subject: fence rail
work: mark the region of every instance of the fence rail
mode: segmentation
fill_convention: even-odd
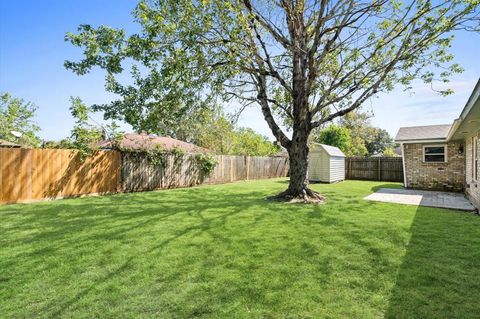
[[[154,166],[144,157],[134,154],[124,153],[122,157],[122,190],[127,191],[135,191],[159,189],[182,187],[187,187],[200,184],[218,184],[242,180],[262,179],[287,176],[288,168],[288,159],[285,157],[266,157],[234,156],[216,155],[217,164],[209,176],[205,176],[201,171],[196,163],[195,155],[187,154],[179,160],[172,155],[166,155],[166,160],[164,165],[160,166]]]
[[[186,154],[179,163],[173,155],[166,155],[165,165],[155,166],[150,163],[146,157],[138,154],[122,153],[115,151],[97,151],[82,162],[78,151],[72,150],[44,149],[26,149],[0,148],[0,203],[9,203],[76,196],[87,194],[142,191],[147,190],[181,187],[187,187],[204,183],[209,184],[217,184],[242,180],[271,178],[288,176],[288,157],[216,156],[218,162],[210,176],[204,176],[196,162],[194,155]]]
[[[401,157],[346,157],[345,167],[346,173],[345,175],[347,179],[362,180],[388,181],[395,182],[403,182],[404,175],[403,174],[403,166]]]

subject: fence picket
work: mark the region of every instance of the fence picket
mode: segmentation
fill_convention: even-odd
[[[345,175],[347,179],[360,180],[375,180],[380,181],[403,182],[403,172],[402,157],[379,157],[375,158],[369,157],[347,157],[345,165],[346,172]]]

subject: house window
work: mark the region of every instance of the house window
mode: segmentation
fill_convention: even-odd
[[[443,163],[447,162],[447,158],[446,151],[447,148],[446,145],[434,145],[430,146],[424,146],[423,151],[424,149],[423,155],[424,153],[424,162],[427,163]]]
[[[472,138],[472,179],[474,180],[478,180],[478,138],[479,137],[475,136],[473,137]]]

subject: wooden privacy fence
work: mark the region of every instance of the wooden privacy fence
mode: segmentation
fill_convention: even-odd
[[[401,157],[347,157],[345,160],[346,179],[363,180],[387,181],[396,182],[403,182],[403,166]]]
[[[71,197],[86,194],[118,192],[120,183],[120,156],[119,152],[98,151],[82,162],[78,151],[73,150],[45,149],[0,148],[0,203],[6,203],[53,198]]]
[[[181,187],[187,187],[204,183],[209,184],[218,184],[242,180],[261,179],[287,176],[288,170],[288,158],[284,157],[267,157],[233,156],[219,155],[215,156],[217,163],[213,171],[209,176],[205,176],[201,171],[196,161],[195,155],[191,154],[186,154],[179,160],[174,155],[168,154],[164,165],[152,165],[147,158],[133,154],[126,153],[122,155],[122,191],[136,191],[158,189]]]
[[[78,151],[72,150],[46,149],[24,149],[0,148],[0,203],[10,203],[35,200],[70,197],[88,194],[126,192],[191,186],[203,183],[216,184],[241,180],[270,178],[287,176],[288,170],[288,157],[215,156],[218,162],[210,176],[204,176],[196,160],[195,155],[187,154],[176,160],[174,155],[165,155],[165,164],[160,166],[151,164],[145,155],[126,153],[122,154],[116,151],[97,151],[82,162]]]

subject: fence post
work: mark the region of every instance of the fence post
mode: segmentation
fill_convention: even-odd
[[[377,180],[380,181],[381,181],[381,159],[382,158],[378,157],[377,162]]]
[[[347,179],[350,179],[351,178],[352,170],[352,159],[350,158],[348,158],[348,175]]]
[[[224,178],[224,162],[223,155],[220,155],[221,171],[221,179],[223,182]]]
[[[246,175],[246,180],[249,180],[249,156],[246,156],[245,154]]]

